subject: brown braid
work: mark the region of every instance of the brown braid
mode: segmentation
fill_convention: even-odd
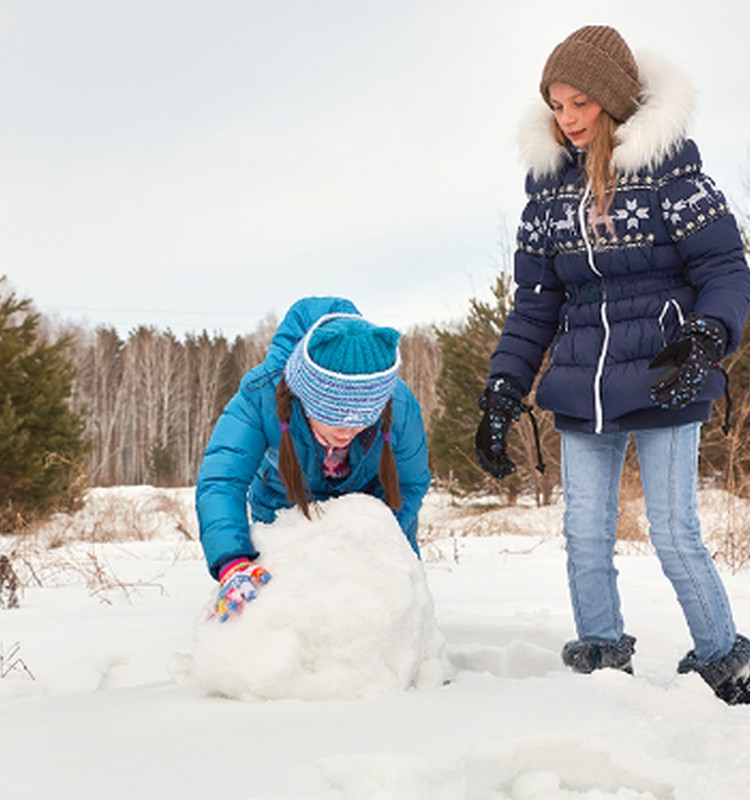
[[[383,436],[384,440],[378,470],[380,481],[384,489],[386,503],[394,510],[401,509],[402,501],[399,484],[399,478],[395,460],[389,436]],[[381,434],[390,434],[392,421],[392,406],[393,402],[391,397],[387,403],[381,415]]]
[[[279,473],[285,487],[287,499],[291,504],[296,504],[308,519],[310,519],[309,500],[306,484],[289,429],[282,429],[279,451]],[[281,424],[288,426],[290,422],[292,409],[292,394],[283,376],[277,387],[276,395],[277,403],[277,415]]]
[[[288,501],[298,506],[308,519],[311,519],[309,509],[310,501],[304,477],[289,430],[282,430],[279,452],[279,474],[284,484]],[[402,505],[398,472],[390,441],[384,439],[378,470],[379,477],[385,492],[385,502],[394,510],[400,509]],[[291,419],[292,401],[293,395],[283,377],[277,387],[277,413],[280,423],[288,425]],[[392,399],[389,399],[381,415],[381,434],[389,434],[391,430],[392,416]]]

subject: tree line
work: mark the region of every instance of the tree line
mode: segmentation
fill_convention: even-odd
[[[30,300],[19,300],[0,278],[0,531],[20,527],[51,508],[53,494],[58,508],[73,508],[86,486],[151,484],[165,486],[193,485],[213,425],[247,370],[262,362],[278,322],[270,315],[252,331],[231,341],[220,334],[190,334],[179,340],[172,332],[141,326],[122,339],[113,328],[54,327],[33,310]],[[480,470],[474,454],[474,435],[480,416],[476,400],[486,380],[488,361],[512,304],[512,283],[502,274],[493,287],[491,301],[471,300],[465,319],[447,327],[418,326],[401,334],[402,376],[419,400],[428,431],[430,464],[436,482],[456,493],[488,491],[512,504],[521,493],[532,493],[539,504],[551,503],[560,487],[559,438],[550,415],[537,412],[535,422],[546,470],[538,473],[534,431],[526,414],[514,427],[509,442],[510,454],[520,469],[500,483]],[[750,497],[750,322],[738,350],[724,364],[730,377],[733,424],[727,436],[721,429],[722,400],[711,422],[704,427],[701,472],[737,496]],[[638,483],[637,459],[629,453],[623,478],[624,491]]]
[[[139,327],[122,340],[113,328],[101,327],[92,332],[79,328],[66,329],[66,351],[75,366],[76,375],[71,392],[71,408],[85,420],[85,435],[90,444],[86,467],[90,484],[102,486],[150,483],[164,486],[191,485],[195,480],[207,441],[222,410],[236,391],[245,372],[262,362],[278,323],[271,315],[259,323],[254,331],[230,341],[221,334],[188,334],[182,339],[151,327]],[[440,365],[438,342],[430,327],[405,332],[401,337],[402,375],[418,397],[427,420],[435,405],[435,388]]]
[[[171,332],[141,325],[123,339],[113,327],[99,327],[93,330],[77,325],[54,325],[34,310],[30,299],[18,299],[4,278],[0,278],[0,532],[23,528],[53,510],[75,510],[87,486],[139,485],[182,486],[194,484],[206,445],[217,419],[247,371],[263,361],[278,323],[270,314],[254,330],[231,341],[219,333],[188,334],[181,340]],[[416,328],[403,334],[400,343],[402,359],[401,375],[414,390],[427,421],[436,407],[436,386],[441,365],[439,344],[431,327]]]
[[[79,329],[67,330],[67,351],[77,370],[71,393],[71,407],[86,420],[85,435],[90,444],[86,469],[91,484],[102,486],[150,483],[163,486],[191,485],[195,481],[206,444],[219,415],[237,388],[246,371],[262,362],[278,322],[270,315],[252,332],[229,341],[222,334],[189,334],[180,340],[170,332],[141,326],[122,340],[113,328],[101,327],[92,332]],[[428,415],[434,405],[434,389],[440,363],[436,338],[427,330],[416,329],[402,337],[403,376],[412,385]]]

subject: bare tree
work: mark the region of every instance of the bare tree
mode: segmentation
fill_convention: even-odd
[[[401,337],[399,348],[402,359],[400,375],[410,388],[420,404],[425,424],[429,427],[429,422],[438,405],[438,399],[436,389],[442,363],[441,349],[433,327],[420,326],[411,329]]]
[[[189,384],[192,388],[187,429],[190,433],[187,447],[188,459],[192,474],[196,475],[206,445],[223,406],[223,401],[227,395],[223,376],[229,351],[227,340],[220,336],[213,340],[204,332],[198,336],[188,336],[186,343],[187,349],[187,371]]]

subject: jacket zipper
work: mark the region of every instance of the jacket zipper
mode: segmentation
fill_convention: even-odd
[[[603,409],[601,383],[610,337],[610,327],[607,316],[607,304],[606,289],[602,280],[601,287],[601,293],[602,299],[600,307],[600,315],[604,331],[604,337],[595,373],[593,386],[595,419],[594,424],[594,432],[601,435],[603,428]],[[578,214],[582,237],[586,247],[588,264],[593,273],[598,277],[603,278],[602,274],[595,265],[592,247],[588,237],[585,216],[585,207],[590,194],[591,186],[589,181],[579,205]]]

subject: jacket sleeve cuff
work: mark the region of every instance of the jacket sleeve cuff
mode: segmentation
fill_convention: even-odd
[[[227,559],[215,564],[209,566],[209,571],[213,578],[220,581],[232,565],[240,561],[250,563],[256,560],[260,555],[259,551],[254,550],[251,552],[241,553],[237,553]]]

